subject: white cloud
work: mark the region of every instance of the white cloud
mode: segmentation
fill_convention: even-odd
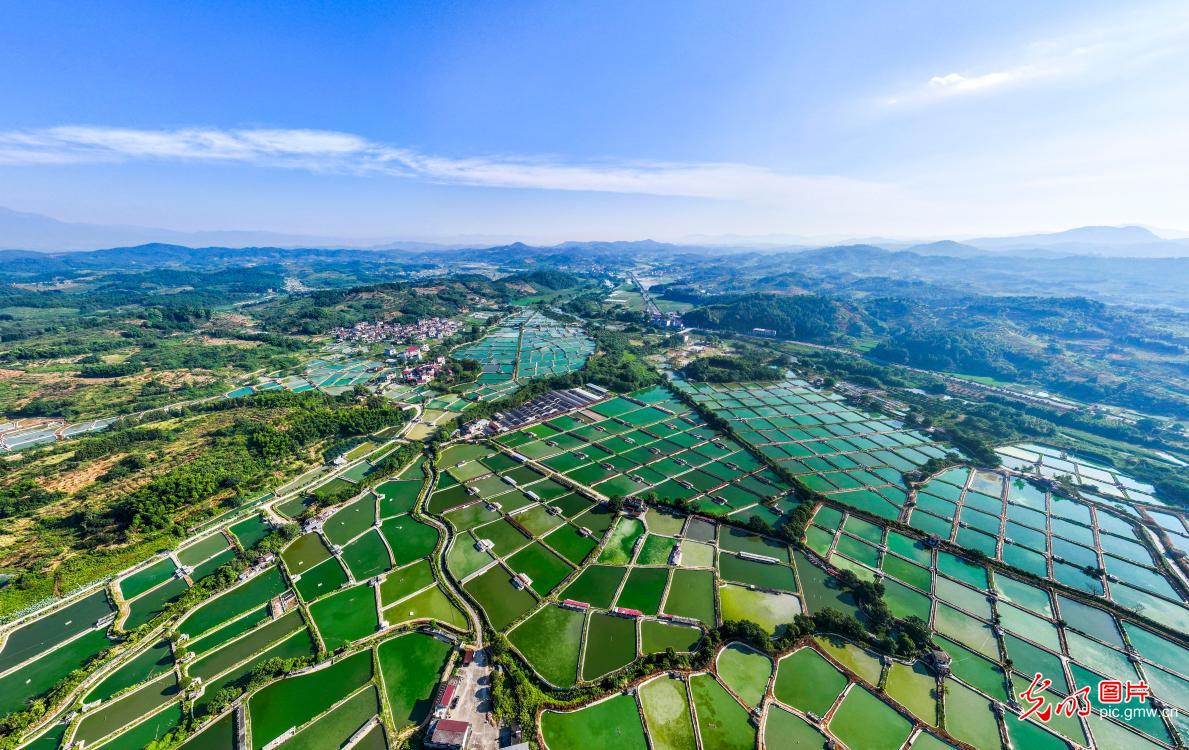
[[[777,203],[801,199],[852,199],[859,196],[887,197],[896,190],[889,186],[843,177],[790,175],[763,167],[734,163],[634,162],[572,162],[541,157],[503,156],[446,157],[383,144],[349,133],[300,129],[248,129],[188,128],[169,130],[151,130],[86,126],[64,126],[35,130],[0,131],[0,164],[35,165],[106,163],[137,161],[207,162],[349,174],[394,176],[438,183],[505,188],[645,194]]]
[[[952,73],[940,76],[933,76],[929,81],[929,88],[947,94],[957,94],[971,92],[1012,83],[1023,79],[1035,73],[1035,68],[1026,67],[1013,70],[993,72],[975,76],[967,76],[957,73]]]
[[[982,69],[951,70],[930,76],[923,83],[882,99],[886,105],[920,104],[960,95],[987,93],[1040,82],[1071,79],[1098,74],[1108,75],[1163,59],[1166,55],[1184,52],[1189,34],[1189,11],[1185,5],[1173,3],[1164,7],[1139,9],[1130,7],[1115,17],[1097,20],[1092,28],[1070,31],[1048,38],[1032,41],[1009,51],[1005,58]]]

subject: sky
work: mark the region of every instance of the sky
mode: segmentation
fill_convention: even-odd
[[[533,242],[598,239],[964,237],[1060,230],[1075,226],[1135,224],[1189,230],[1189,3],[1021,2],[613,2],[186,2],[0,4],[0,206],[75,222],[202,230],[257,230],[372,240],[518,239]]]

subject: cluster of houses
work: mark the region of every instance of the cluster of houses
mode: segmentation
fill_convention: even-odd
[[[356,341],[365,343],[406,342],[432,340],[439,340],[455,334],[462,325],[458,322],[447,318],[433,317],[410,323],[396,323],[380,321],[368,321],[360,322],[348,327],[337,327],[331,332],[341,341]]]
[[[676,329],[681,329],[684,327],[682,318],[680,314],[675,312],[661,312],[658,310],[649,316],[649,321],[652,326],[663,328]]]
[[[391,365],[402,364],[406,365],[399,372],[393,371],[386,374],[383,379],[388,382],[396,381],[409,383],[424,384],[431,382],[442,372],[446,365],[446,358],[442,356],[435,357],[432,362],[422,361],[429,349],[428,345],[422,344],[409,346],[402,348],[390,348],[385,351],[386,358],[385,363]]]

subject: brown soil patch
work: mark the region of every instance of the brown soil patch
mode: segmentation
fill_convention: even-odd
[[[50,478],[41,480],[40,484],[47,490],[65,492],[71,494],[94,482],[111,468],[119,459],[119,455],[114,455],[89,462],[76,470],[60,473]]]

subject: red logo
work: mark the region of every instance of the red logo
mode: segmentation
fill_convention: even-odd
[[[1030,684],[1019,696],[1026,703],[1026,708],[1021,715],[1021,720],[1035,717],[1045,723],[1050,721],[1055,711],[1058,716],[1071,717],[1075,716],[1082,717],[1089,716],[1093,710],[1090,701],[1091,686],[1085,686],[1052,705],[1042,693],[1051,687],[1052,682],[1036,672]],[[1146,682],[1138,681],[1102,680],[1097,687],[1097,698],[1100,704],[1111,705],[1129,702],[1136,698],[1143,704],[1150,696],[1150,689]]]

